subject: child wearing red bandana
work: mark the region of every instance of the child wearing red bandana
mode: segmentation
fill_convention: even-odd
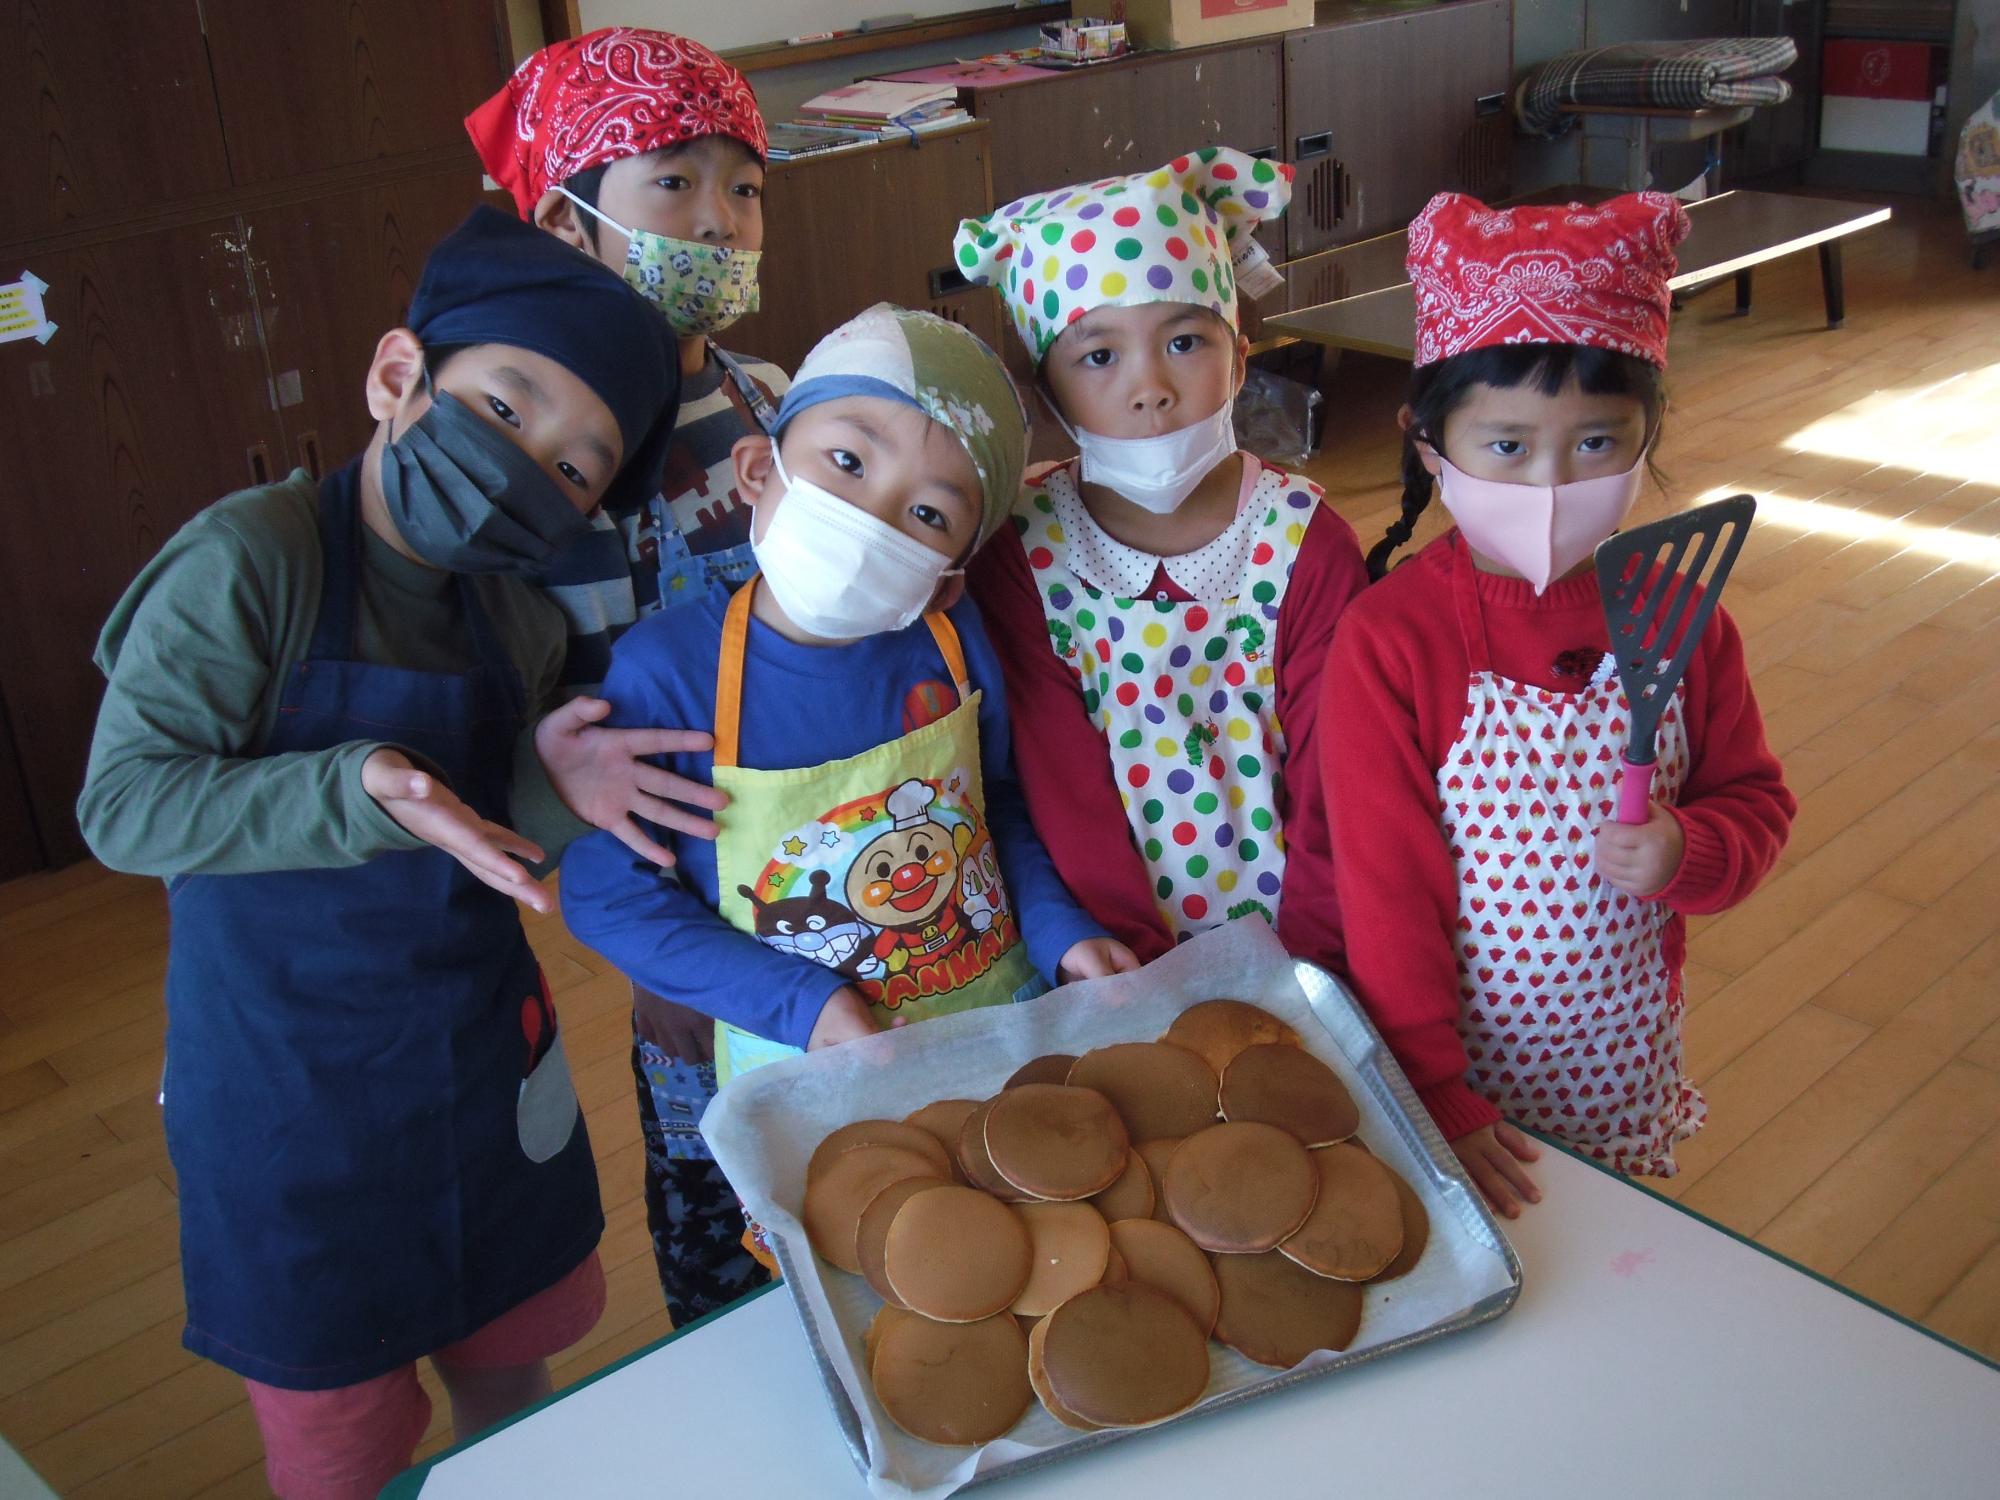
[[[1660,429],[1674,253],[1688,222],[1673,198],[1647,192],[1601,204],[1493,209],[1456,193],[1437,196],[1410,228],[1408,266],[1417,300],[1417,358],[1406,406],[1403,513],[1368,559],[1378,578],[1438,486],[1456,526],[1362,595],[1344,616],[1329,656],[1319,738],[1350,979],[1447,1140],[1495,1207],[1511,1217],[1538,1196],[1525,1166],[1540,1153],[1514,1123],[1530,1126],[1627,1174],[1672,1175],[1674,1144],[1702,1126],[1706,1103],[1680,1070],[1686,916],[1725,910],[1748,896],[1777,860],[1797,806],[1767,745],[1736,625],[1718,609],[1663,720],[1653,807],[1643,826],[1612,821],[1626,704],[1613,670],[1591,552],[1626,519]]]

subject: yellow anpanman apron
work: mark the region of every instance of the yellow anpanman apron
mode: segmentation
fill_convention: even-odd
[[[716,845],[719,911],[731,924],[774,947],[828,967],[868,998],[880,1023],[891,1027],[974,1007],[1009,1003],[1042,987],[1023,946],[985,817],[978,729],[980,693],[971,691],[958,635],[942,612],[925,616],[957,692],[955,708],[920,689],[911,698],[922,727],[860,754],[794,770],[761,770],[738,765],[743,667],[755,578],[734,594],[725,617],[718,668],[713,782],[731,798]],[[792,1048],[718,1022],[716,1052],[718,1082],[797,1051]]]

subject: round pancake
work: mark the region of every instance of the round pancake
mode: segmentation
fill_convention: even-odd
[[[1130,1279],[1128,1266],[1114,1243],[1108,1247],[1106,1268],[1101,1284],[1118,1285]]]
[[[860,1145],[840,1153],[814,1177],[809,1178],[801,1216],[813,1249],[827,1262],[851,1274],[861,1274],[856,1252],[859,1221],[868,1204],[891,1183],[910,1178],[925,1178],[943,1181],[945,1177],[927,1156],[889,1145]]]
[[[956,1162],[956,1144],[965,1120],[977,1106],[979,1100],[945,1099],[924,1106],[906,1117],[904,1122],[930,1133]]]
[[[1181,1143],[1181,1138],[1169,1137],[1138,1142],[1133,1148],[1145,1162],[1154,1192],[1154,1204],[1151,1217],[1160,1222],[1174,1224],[1166,1203],[1163,1187],[1167,1165],[1173,1153]]]
[[[994,1100],[986,1100],[977,1104],[962,1126],[955,1154],[957,1165],[967,1181],[977,1188],[1008,1202],[1028,1201],[1030,1196],[1021,1192],[999,1174],[987,1153],[984,1135],[987,1114]]]
[[[1217,1255],[1212,1260],[1221,1293],[1221,1306],[1213,1337],[1257,1364],[1289,1370],[1316,1349],[1344,1350],[1356,1336],[1362,1315],[1364,1289],[1358,1284],[1322,1278],[1276,1252],[1257,1255]]]
[[[1161,1039],[1200,1054],[1219,1075],[1237,1055],[1247,1047],[1275,1042],[1298,1047],[1302,1042],[1297,1032],[1282,1020],[1256,1006],[1236,1000],[1221,999],[1200,1003],[1179,1014]]]
[[[857,1229],[856,1257],[863,1276],[875,1292],[888,1304],[899,1307],[905,1306],[887,1279],[885,1259],[887,1235],[896,1213],[906,1201],[917,1193],[943,1185],[939,1179],[910,1178],[892,1183],[873,1198],[861,1215]]]
[[[1101,1214],[1086,1202],[1043,1202],[1018,1205],[1013,1211],[1026,1223],[1031,1243],[1031,1268],[1027,1282],[1010,1305],[1014,1313],[1036,1318],[1050,1312],[1069,1297],[1104,1282],[1111,1243],[1108,1228]]]
[[[1134,1148],[1128,1151],[1125,1166],[1117,1180],[1109,1187],[1093,1196],[1091,1200],[1108,1222],[1131,1218],[1149,1218],[1156,1207],[1157,1196],[1150,1171],[1143,1156]]]
[[[1207,1255],[1178,1228],[1148,1219],[1123,1221],[1111,1226],[1112,1250],[1123,1259],[1129,1279],[1165,1292],[1183,1305],[1206,1336],[1213,1332],[1220,1305],[1220,1291]]]
[[[933,1163],[938,1175],[951,1176],[951,1154],[928,1132],[902,1121],[888,1120],[862,1120],[840,1127],[824,1138],[809,1160],[805,1179],[809,1184],[845,1152],[861,1145],[884,1145],[915,1152]]]
[[[1403,1236],[1402,1247],[1388,1266],[1371,1279],[1375,1284],[1398,1279],[1416,1267],[1427,1245],[1430,1231],[1429,1216],[1417,1194],[1400,1175],[1389,1169],[1398,1197],[1402,1216]]]
[[[1016,1070],[1003,1085],[1003,1091],[1031,1083],[1060,1084],[1067,1082],[1067,1074],[1077,1059],[1072,1054],[1049,1054],[1032,1059]]]
[[[917,1317],[897,1318],[883,1329],[871,1368],[875,1393],[893,1422],[914,1437],[939,1444],[969,1446],[999,1438],[1017,1423],[1034,1398],[1028,1377],[1027,1339],[1014,1317],[998,1316],[971,1323],[946,1324]]]
[[[1185,1139],[1170,1159],[1162,1190],[1174,1223],[1204,1250],[1251,1255],[1275,1248],[1307,1222],[1319,1192],[1319,1174],[1310,1155],[1290,1134],[1265,1123],[1242,1122],[1214,1125]]]
[[[882,1335],[890,1325],[901,1319],[921,1319],[921,1315],[886,1303],[871,1321],[864,1335],[863,1349],[864,1357],[864,1369],[872,1376],[874,1362]]]
[[[1048,1382],[1045,1360],[1045,1344],[1048,1319],[1044,1317],[1032,1321],[1028,1329],[1028,1370],[1031,1387],[1045,1409],[1062,1424],[1076,1430],[1090,1432],[1103,1430],[1098,1424],[1087,1421],[1061,1405]]]
[[[1319,1276],[1364,1282],[1386,1269],[1400,1250],[1403,1238],[1402,1211],[1393,1173],[1371,1154],[1347,1145],[1334,1145],[1309,1153],[1320,1183],[1317,1200],[1308,1219],[1278,1246],[1282,1253]]]
[[[1348,1090],[1330,1067],[1297,1045],[1265,1044],[1245,1048],[1229,1065],[1222,1079],[1220,1099],[1224,1118],[1233,1121],[1256,1121],[1275,1125],[1295,1135],[1305,1147],[1314,1148],[1346,1140],[1359,1128],[1359,1112]]]
[[[1219,1097],[1219,1079],[1212,1067],[1196,1054],[1171,1044],[1157,1042],[1118,1044],[1095,1049],[1079,1057],[1066,1080],[1072,1085],[1096,1089],[1110,1100],[1134,1140],[1190,1135],[1216,1121]]]
[[[1199,1402],[1210,1380],[1209,1344],[1184,1307],[1165,1293],[1135,1282],[1117,1286],[1099,1286],[1068,1299],[1046,1318],[1041,1351],[1050,1389],[1064,1409],[1100,1426],[1146,1426],[1173,1417]]]
[[[984,1136],[987,1154],[999,1176],[1026,1195],[1045,1200],[1073,1201],[1099,1193],[1116,1182],[1124,1170],[1129,1144],[1125,1127],[1107,1098],[1091,1089],[1032,1083],[1009,1088],[993,1101],[985,1117]]]
[[[884,1256],[887,1279],[902,1302],[911,1309],[938,1321],[964,1323],[986,1319],[1007,1309],[1028,1282],[1031,1265],[1029,1229],[1013,1208],[971,1187],[944,1185],[931,1192],[913,1195],[896,1212],[888,1230]]]

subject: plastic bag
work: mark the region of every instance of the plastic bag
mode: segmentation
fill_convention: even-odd
[[[1279,467],[1296,467],[1304,464],[1316,449],[1321,433],[1323,395],[1316,387],[1252,365],[1235,402],[1234,423],[1238,445]]]

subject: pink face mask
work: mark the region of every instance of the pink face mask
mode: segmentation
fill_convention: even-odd
[[[1441,498],[1471,547],[1522,574],[1539,597],[1552,582],[1591,556],[1596,546],[1619,529],[1636,500],[1642,459],[1624,473],[1550,487],[1486,480],[1466,474],[1441,457]]]

